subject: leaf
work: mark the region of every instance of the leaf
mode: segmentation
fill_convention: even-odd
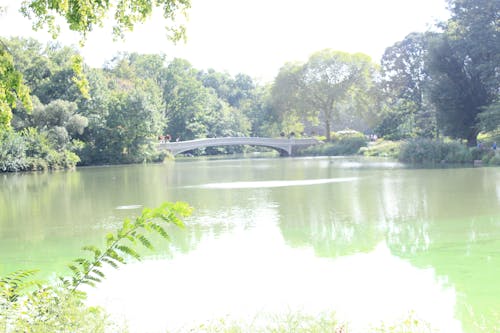
[[[82,284],[86,284],[91,286],[94,287],[97,285],[92,281],[86,280],[81,281]]]
[[[79,268],[73,265],[68,265],[69,268],[75,275],[80,274],[81,274],[81,272]]]
[[[106,246],[109,247],[112,245],[115,240],[114,235],[113,233],[108,233],[106,236]]]
[[[115,250],[111,249],[108,250],[109,257],[110,257],[115,260],[123,264],[125,264],[125,262],[124,258],[119,255],[118,254]]]
[[[87,275],[86,279],[85,279],[86,281],[89,280],[96,282],[101,282],[103,281],[99,278],[91,275]]]
[[[151,243],[144,235],[140,234],[139,234],[136,236],[137,238],[143,246],[151,250],[153,250],[154,249],[152,244]]]
[[[155,223],[151,223],[151,229],[155,231],[166,240],[170,240],[170,238],[168,234],[163,227]]]
[[[141,257],[136,251],[129,247],[124,245],[120,245],[116,247],[122,252],[127,254],[133,257],[138,260],[142,259],[141,258]]]
[[[105,278],[105,274],[101,271],[95,268],[93,269],[92,269],[91,273],[95,274],[102,278]]]
[[[118,265],[113,259],[109,258],[101,258],[102,262],[105,262],[111,266],[116,269],[120,267]]]
[[[92,252],[96,258],[100,256],[101,254],[101,252],[97,247],[90,245],[83,247],[83,250]]]

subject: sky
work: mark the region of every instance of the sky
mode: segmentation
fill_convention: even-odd
[[[187,42],[174,44],[167,39],[161,15],[158,10],[145,24],[136,27],[132,33],[127,33],[124,41],[113,42],[110,24],[91,33],[84,47],[79,49],[87,64],[93,67],[100,67],[120,51],[147,53],[163,53],[169,60],[177,57],[186,59],[197,69],[213,69],[231,74],[246,73],[258,81],[271,81],[286,62],[305,62],[311,54],[326,48],[353,53],[360,52],[368,54],[377,63],[386,49],[412,32],[423,32],[431,28],[435,22],[449,18],[445,0],[237,0],[192,0],[192,6],[188,13],[187,32]],[[0,36],[32,36],[43,42],[52,40],[46,32],[32,32],[30,22],[18,13],[19,0],[0,0],[0,6],[7,6],[7,12],[0,17]],[[79,35],[64,30],[57,41],[64,45],[78,45]]]

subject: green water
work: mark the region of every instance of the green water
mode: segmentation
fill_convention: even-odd
[[[389,161],[340,158],[266,158],[254,159],[176,161],[165,164],[84,168],[75,171],[38,174],[0,174],[0,275],[21,268],[41,268],[40,276],[49,278],[55,272],[64,272],[66,263],[81,254],[80,248],[87,244],[100,244],[105,233],[116,228],[124,217],[138,214],[140,207],[159,205],[162,201],[186,201],[196,209],[185,230],[170,229],[171,244],[157,243],[157,253],[145,253],[147,260],[130,264],[117,271],[111,271],[102,286],[89,292],[91,301],[101,304],[118,316],[125,316],[133,330],[153,332],[199,320],[229,316],[241,318],[260,312],[276,312],[296,309],[306,312],[335,310],[340,318],[357,323],[361,332],[368,324],[400,318],[410,311],[444,332],[490,332],[499,327],[500,305],[500,168],[410,169]]]

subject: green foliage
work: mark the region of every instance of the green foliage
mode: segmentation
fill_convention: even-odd
[[[478,116],[479,124],[482,130],[487,131],[491,131],[500,130],[500,100],[497,100],[490,105],[484,108],[482,112]]]
[[[332,140],[323,144],[309,147],[298,152],[298,155],[307,156],[313,155],[314,156],[341,156],[358,154],[361,148],[367,146],[367,139],[363,134],[355,131],[342,131],[337,133],[333,132],[331,135]]]
[[[481,126],[478,115],[498,100],[498,89],[499,85],[498,66],[500,59],[500,43],[498,31],[498,0],[449,0],[449,6],[452,14],[451,18],[444,27],[445,31],[433,38],[429,46],[429,52],[428,71],[431,77],[431,98],[437,110],[438,122],[444,134],[456,138],[467,139],[470,146],[475,146]]]
[[[68,150],[56,150],[51,144],[49,139],[45,133],[39,133],[35,128],[28,128],[20,132],[8,131],[0,132],[0,171],[5,172],[30,171],[37,171],[61,169],[68,168],[74,168],[79,161],[79,157],[74,153]]]
[[[373,81],[378,68],[372,63],[370,57],[360,53],[352,54],[326,49],[312,55],[305,64],[288,64],[281,68],[274,85],[271,99],[277,115],[284,120],[299,120],[302,124],[307,123],[314,125],[321,123],[325,130],[327,141],[331,141],[330,134],[335,120],[343,119],[348,122],[359,124],[362,121],[354,121],[354,119],[363,119],[364,115],[372,112],[369,110],[374,98]]]
[[[402,144],[400,149],[399,160],[402,162],[414,164],[426,164],[449,163],[471,163],[473,160],[473,156],[471,150],[463,144],[454,141],[448,142],[438,141],[422,138],[416,138],[408,141]]]
[[[397,321],[393,323],[385,323],[383,322],[373,328],[373,332],[380,333],[427,333],[438,332],[432,329],[431,325],[423,320],[419,319],[415,314],[416,313],[411,312],[407,317],[401,320]]]
[[[395,158],[399,157],[401,141],[393,141],[380,139],[375,142],[371,143],[366,147],[362,147],[359,152],[365,156],[373,156],[388,157]]]
[[[178,40],[185,37],[185,28],[181,25],[175,25],[172,21],[176,19],[177,15],[180,13],[185,15],[185,11],[190,7],[190,0],[163,0],[159,1],[143,0],[121,0],[116,2],[95,0],[58,0],[54,1],[36,0],[26,0],[22,2],[21,12],[33,21],[33,28],[36,30],[43,28],[47,28],[54,38],[58,35],[60,28],[57,23],[60,16],[66,21],[70,30],[78,32],[85,38],[87,34],[92,31],[94,26],[102,26],[106,17],[113,17],[114,21],[113,33],[117,37],[123,37],[124,32],[132,30],[136,23],[141,23],[151,16],[153,8],[158,7],[162,8],[164,17],[169,23],[167,28],[170,38],[174,40]]]
[[[0,118],[0,132],[9,128],[12,117],[12,108],[15,108],[19,100],[29,109],[31,106],[31,101],[29,95],[29,88],[23,84],[22,74],[15,69],[13,57],[8,51],[4,43],[0,39]]]
[[[193,332],[224,332],[229,333],[252,332],[272,332],[277,333],[300,332],[312,332],[319,333],[323,332],[340,333],[344,333],[355,332],[349,328],[349,323],[342,322],[336,318],[335,313],[321,313],[312,315],[297,311],[277,315],[259,314],[249,323],[233,320],[230,318],[223,318],[205,323],[186,328],[186,331]],[[392,322],[382,322],[366,330],[366,332],[375,333],[434,333],[439,331],[432,328],[431,324],[417,317],[415,313],[412,312],[405,317],[399,320]]]
[[[382,71],[382,79],[380,83],[381,91],[385,98],[388,110],[384,110],[380,121],[375,132],[388,139],[397,140],[416,136],[434,138],[436,134],[436,113],[429,99],[429,78],[426,68],[428,49],[428,40],[431,33],[411,33],[402,40],[389,47],[385,51],[381,61]]]
[[[37,282],[28,280],[38,272],[37,270],[19,270],[8,275],[0,278],[0,300],[4,302],[0,306],[4,306],[9,303],[15,302],[30,288],[37,284]]]
[[[282,314],[258,314],[250,323],[234,320],[231,318],[222,318],[199,324],[192,325],[191,327],[186,327],[186,331],[193,332],[222,332],[231,333],[254,332],[271,332],[278,333],[301,332],[318,332],[348,333],[347,324],[340,322],[336,317],[335,313],[331,312],[328,313],[308,314],[298,311],[294,312],[290,312]]]

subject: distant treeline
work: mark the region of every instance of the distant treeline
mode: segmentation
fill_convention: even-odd
[[[100,69],[88,68],[74,48],[52,44],[44,45],[32,39],[13,38],[0,41],[0,171],[10,171],[52,169],[86,165],[160,161],[165,157],[154,148],[159,137],[167,135],[173,139],[187,140],[196,138],[230,136],[258,136],[275,137],[285,132],[299,135],[320,135],[330,140],[332,131],[351,129],[389,139],[427,138],[432,139],[448,137],[462,140],[475,147],[479,132],[498,130],[500,125],[499,79],[500,45],[498,30],[499,2],[494,0],[449,0],[450,20],[442,23],[433,32],[413,33],[386,49],[380,64],[374,63],[367,55],[346,53],[327,49],[313,54],[306,63],[285,63],[272,83],[260,84],[244,73],[232,75],[211,70],[198,70],[182,59],[167,60],[166,55],[152,54],[120,53]],[[234,152],[243,148],[208,148],[204,153]]]

